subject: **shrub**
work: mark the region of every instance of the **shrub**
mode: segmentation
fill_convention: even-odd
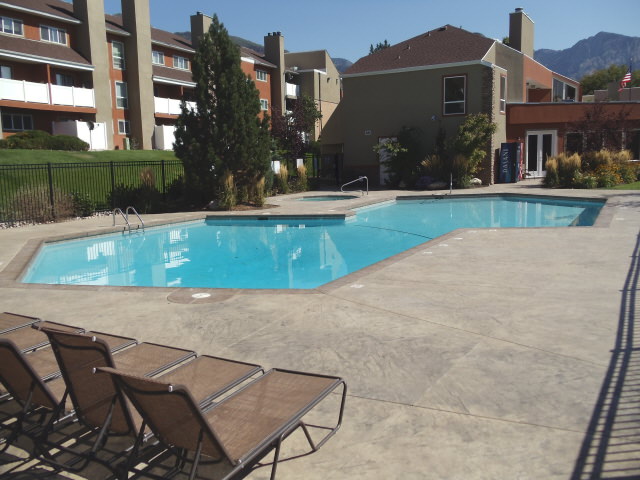
[[[449,172],[449,168],[446,161],[445,163],[441,156],[435,154],[429,156],[423,160],[421,164],[424,170],[424,173],[427,175],[440,180],[448,180]]]
[[[557,162],[557,167],[560,186],[567,187],[572,187],[576,173],[580,172],[581,166],[581,159],[579,155],[575,153],[570,156],[564,153],[556,156]]]
[[[265,204],[265,177],[259,177],[252,182],[249,189],[249,201],[255,205],[261,207]]]
[[[638,168],[635,165],[628,162],[624,162],[617,165],[618,174],[620,175],[622,182],[626,184],[635,182],[637,179]]]
[[[612,158],[613,162],[618,163],[626,163],[632,160],[633,159],[633,155],[631,151],[627,150],[622,150],[615,152],[612,154]]]
[[[544,185],[549,188],[558,187],[560,184],[558,169],[558,162],[556,157],[552,157],[547,160],[545,168],[546,170],[546,175],[544,178]]]
[[[14,195],[10,202],[6,217],[10,221],[17,221],[29,219],[39,223],[48,222],[73,216],[74,211],[73,198],[68,194],[63,192],[56,188],[53,191],[53,199],[54,207],[52,210],[51,201],[51,193],[48,187],[43,185],[36,185],[21,188]]]
[[[280,171],[275,177],[274,185],[277,191],[281,193],[285,194],[289,192],[288,178],[289,177],[288,173],[288,169],[286,164],[282,163],[280,167]]]
[[[454,156],[452,164],[452,172],[453,178],[459,188],[468,188],[470,184],[471,179],[477,170],[478,164],[477,158],[473,160],[465,155],[458,154]]]
[[[50,150],[85,151],[89,149],[89,144],[76,137],[65,135],[55,135],[53,136],[46,132],[38,130],[32,130],[15,134],[0,143],[0,148],[15,149]]]
[[[612,164],[608,165],[603,164],[598,167],[594,172],[598,183],[598,187],[605,188],[611,188],[622,183],[622,179],[617,170],[616,166]]]
[[[598,169],[601,165],[610,165],[613,161],[613,157],[610,151],[606,149],[603,149],[599,151],[590,151],[586,152],[582,155],[582,159],[583,165],[585,170],[590,171],[594,171]]]
[[[581,172],[577,172],[573,180],[573,184],[576,188],[593,189],[598,187],[598,180],[596,176],[592,175],[585,174]]]
[[[308,191],[308,179],[306,166],[302,165],[296,169],[298,174],[296,182],[296,189],[299,191]]]
[[[96,209],[96,204],[91,198],[89,194],[75,192],[71,194],[73,208],[73,212],[75,216],[80,217],[85,217],[90,216],[94,214]]]
[[[218,202],[219,207],[223,209],[230,210],[237,204],[237,192],[235,187],[234,177],[230,170],[226,170],[223,174],[221,178],[221,184],[219,197]]]

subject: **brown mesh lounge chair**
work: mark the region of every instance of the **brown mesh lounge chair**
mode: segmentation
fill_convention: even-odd
[[[216,463],[220,466],[217,478],[225,479],[248,474],[252,469],[262,466],[261,459],[275,449],[270,478],[275,478],[282,441],[297,429],[302,428],[311,448],[310,454],[320,448],[338,429],[341,425],[346,395],[346,384],[341,378],[275,369],[271,370],[207,410],[200,409],[196,400],[186,387],[130,374],[111,368],[99,368],[100,372],[109,373],[132,402],[161,443],[181,461],[176,463],[184,466],[189,451],[193,453],[190,479],[196,476],[200,465]],[[337,423],[333,426],[310,425],[303,422],[303,417],[342,384],[342,393]],[[314,442],[307,427],[320,428],[329,432],[318,442]]]
[[[0,335],[0,383],[7,388],[10,399],[2,403],[3,424],[10,418],[16,420],[4,429],[8,431],[7,437],[0,435],[1,442],[0,451],[4,451],[21,433],[33,437],[44,428],[60,420],[62,415],[71,405],[66,405],[65,382],[59,376],[59,367],[52,349],[47,347],[39,349],[32,353],[26,354],[9,338]],[[137,343],[135,339],[94,332],[107,342],[112,352],[116,352],[126,347]],[[18,404],[18,409],[8,403]]]
[[[121,461],[128,462],[151,451],[150,456],[155,454],[153,449],[141,450],[145,434],[145,428],[138,415],[132,413],[126,401],[109,376],[93,374],[97,367],[114,367],[146,376],[155,376],[188,360],[192,360],[167,373],[167,377],[191,383],[193,377],[206,374],[210,384],[198,385],[199,402],[205,403],[262,370],[260,366],[210,357],[199,357],[193,361],[196,352],[149,343],[142,343],[112,356],[105,341],[86,335],[65,333],[44,328],[48,334],[71,398],[78,421],[93,432],[94,441],[88,450],[60,448],[65,452],[83,460],[73,470],[82,470],[91,460],[99,463],[117,475],[121,474],[117,464]],[[118,443],[129,445],[125,448],[117,451],[105,448],[106,440],[110,437],[126,438]],[[130,469],[127,463],[125,470]],[[99,456],[100,450],[104,455]]]
[[[0,334],[3,334],[15,329],[31,325],[37,322],[41,319],[34,317],[28,316],[7,312],[2,312],[0,315]]]
[[[80,333],[84,332],[84,328],[53,322],[45,321],[41,321],[28,326],[12,330],[12,331],[2,334],[2,338],[8,339],[12,341],[25,353],[38,349],[49,344],[49,340],[46,334],[41,331],[42,328],[46,328],[75,333]]]

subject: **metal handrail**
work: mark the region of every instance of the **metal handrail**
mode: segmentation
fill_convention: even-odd
[[[369,192],[368,183],[368,178],[365,176],[361,176],[356,179],[346,183],[341,186],[341,192],[346,193],[354,192],[359,191],[364,196],[364,192],[361,188],[360,190],[348,191],[345,192],[344,187],[353,183],[360,181],[365,180],[366,184],[366,190],[367,196]]]
[[[125,212],[127,220],[128,220],[129,213],[130,211],[134,213],[138,219],[142,227],[143,231],[144,231],[145,226],[144,222],[136,210],[133,206],[128,206]]]
[[[130,232],[131,227],[127,217],[123,211],[119,208],[115,208],[112,213],[113,213],[113,219],[112,226],[116,226],[116,214],[118,214],[118,213],[122,216],[126,223],[128,229]]]

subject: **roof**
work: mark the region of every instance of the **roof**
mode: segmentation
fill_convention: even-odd
[[[32,40],[10,35],[3,35],[0,50],[0,56],[13,56],[18,55],[22,58],[30,59],[39,63],[46,60],[50,63],[62,62],[70,67],[94,69],[89,61],[72,48],[54,43]]]
[[[0,1],[0,7],[9,8],[9,9],[36,12],[38,12],[44,16],[54,17],[62,21],[69,21],[73,23],[79,23],[78,19],[73,14],[73,4],[57,0],[12,0],[10,1]]]
[[[159,65],[152,65],[152,73],[154,77],[158,77],[161,79],[166,79],[170,81],[166,82],[160,82],[162,83],[166,83],[189,84],[193,86],[194,82],[191,71],[177,69]]]
[[[345,71],[345,75],[369,73],[420,67],[482,60],[495,41],[477,33],[473,33],[450,25],[446,25],[435,30],[430,31],[374,53],[360,59]]]
[[[152,42],[163,44],[172,47],[193,52],[195,51],[190,41],[180,35],[151,27],[151,36]]]
[[[249,48],[245,47],[240,47],[241,58],[242,56],[254,61],[257,64],[270,68],[277,68],[277,66],[272,63],[265,60],[263,56],[262,56],[257,52]]]

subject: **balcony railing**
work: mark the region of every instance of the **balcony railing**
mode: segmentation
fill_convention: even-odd
[[[286,84],[286,96],[291,97],[296,97],[296,98],[300,96],[300,86],[295,84],[287,83]]]
[[[181,114],[181,100],[177,99],[168,98],[154,97],[155,113],[177,115]],[[186,103],[188,108],[195,111],[196,107],[195,102],[191,102],[187,101]]]
[[[95,98],[93,89],[63,86],[44,83],[39,83],[8,79],[0,79],[0,100],[7,100],[54,105],[95,108]]]

